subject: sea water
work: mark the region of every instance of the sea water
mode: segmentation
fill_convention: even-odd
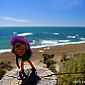
[[[60,45],[69,44],[84,43],[85,41],[85,27],[54,27],[50,26],[46,27],[48,26],[44,27],[45,26],[41,27],[43,26],[39,27],[39,26],[37,27],[0,27],[0,52],[4,51],[4,52],[8,50],[9,49],[11,49],[10,41],[10,37],[13,36],[23,36],[29,40],[30,41],[30,45],[32,48],[36,48],[40,47],[49,46]]]

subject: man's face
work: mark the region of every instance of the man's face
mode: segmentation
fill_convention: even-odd
[[[14,51],[17,55],[22,56],[23,56],[28,48],[29,47],[25,44],[19,43],[21,42],[16,42],[16,44],[14,46]]]

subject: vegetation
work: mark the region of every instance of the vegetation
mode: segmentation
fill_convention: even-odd
[[[1,69],[0,70],[0,80],[6,72],[5,70]]]
[[[0,62],[0,80],[6,72],[6,71],[10,71],[12,69],[12,65],[11,67],[10,62],[4,63],[5,62]]]
[[[49,68],[52,72],[56,73],[57,72],[55,68],[55,66],[56,62],[53,60],[54,56],[54,54],[48,55],[50,54],[43,54],[44,60],[43,58],[43,62],[46,64],[47,68]]]
[[[62,56],[63,57],[59,60],[62,62],[69,60],[68,59],[66,53],[63,53]]]
[[[80,54],[75,54],[72,58],[66,61],[65,62],[60,72],[60,73],[63,72],[70,72],[68,73],[72,72],[85,71],[85,54],[83,53],[78,53]],[[59,75],[58,78],[58,85],[84,85],[85,83],[85,73],[80,73],[82,74],[69,74]]]

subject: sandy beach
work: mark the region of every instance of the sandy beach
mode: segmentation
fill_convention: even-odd
[[[45,72],[45,75],[52,74],[54,73],[50,73],[48,72],[46,73],[45,69],[47,69],[47,71],[53,72],[49,69],[44,67],[46,67],[46,66],[43,62],[43,54],[47,54],[51,55],[54,54],[54,57],[52,59],[57,63],[53,64],[55,65],[56,72],[60,72],[61,68],[62,70],[63,62],[61,62],[61,61],[63,57],[63,56],[67,56],[65,57],[68,58],[68,59],[72,57],[75,53],[85,53],[85,43],[81,43],[83,44],[76,44],[62,45],[48,47],[38,48],[34,48],[32,49],[32,53],[33,53],[31,57],[31,61],[32,61],[36,68],[36,70],[38,70],[41,68],[39,67],[44,68],[40,71],[42,72],[41,74],[39,70],[40,75],[38,76],[43,76]],[[2,84],[4,85],[7,84],[7,85],[11,85],[12,82],[12,84],[15,83],[17,81],[19,84],[19,80],[18,82],[16,78],[15,78],[16,80],[13,79],[13,77],[11,81],[10,78],[11,77],[6,76],[6,74],[10,75],[15,76],[16,72],[20,70],[17,68],[15,67],[17,67],[15,61],[15,55],[13,53],[9,52],[5,52],[5,53],[0,54],[0,65],[2,62],[10,64],[13,68],[12,70],[8,72],[8,70],[4,76],[1,81],[0,83],[4,83],[6,84]],[[25,63],[24,69],[26,70],[26,69],[31,67],[27,64],[29,63]],[[39,84],[41,85],[41,84],[43,85],[43,81],[46,82],[46,79],[42,80],[44,79],[42,79]],[[48,81],[45,85],[56,85],[54,84],[47,84],[47,83],[52,82],[52,83],[55,81]],[[52,77],[54,76],[51,77],[55,79],[54,80],[57,78],[56,76]],[[3,78],[7,78],[8,80],[3,81],[5,80]],[[8,84],[6,82],[10,82],[10,84]],[[13,70],[16,69],[15,71]],[[18,85],[17,83],[16,85]],[[9,73],[11,74],[8,74]],[[50,80],[50,77],[49,78]],[[55,82],[56,84],[56,81]]]
[[[65,54],[70,57],[74,54],[77,53],[84,53],[85,51],[85,43],[81,43],[83,44],[71,44],[67,45],[53,46],[49,47],[37,48],[32,49],[32,53],[33,53],[31,57],[31,61],[36,65],[45,65],[42,63],[43,57],[43,55],[44,53],[49,54],[54,54],[54,60],[57,62],[55,63],[59,65],[60,64],[60,60],[64,54]],[[5,53],[0,54],[0,62],[10,62],[10,65],[14,67],[15,68],[16,67],[15,60],[15,55],[13,53],[9,52]]]

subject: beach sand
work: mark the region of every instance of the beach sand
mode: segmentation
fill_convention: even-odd
[[[58,64],[59,65],[60,64],[60,60],[65,53],[67,56],[71,56],[76,53],[85,53],[85,43],[81,44],[72,44],[66,45],[54,46],[48,47],[38,48],[34,48],[32,49],[32,53],[33,53],[31,57],[31,61],[36,65],[40,65],[44,66],[43,62],[42,64],[43,57],[43,53],[50,54],[54,54],[54,58],[53,58],[56,62],[56,66]],[[4,53],[0,54],[0,62],[7,62],[5,63],[10,62],[10,65],[14,67],[15,68],[16,67],[15,60],[15,55],[14,54],[9,52],[10,53]]]

